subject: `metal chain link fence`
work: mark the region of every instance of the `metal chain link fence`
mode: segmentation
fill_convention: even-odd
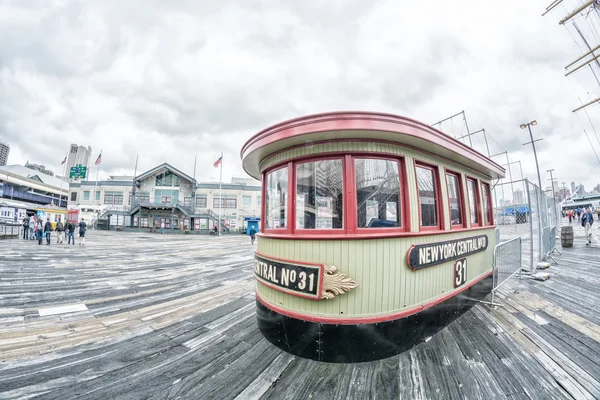
[[[493,188],[495,220],[497,227],[498,244],[494,252],[494,266],[498,269],[494,277],[494,288],[500,287],[507,280],[514,276],[520,271],[533,275],[539,261],[546,260],[555,249],[557,232],[562,219],[557,217],[560,213],[558,204],[554,198],[550,197],[538,187],[526,179],[524,180],[497,183]]]

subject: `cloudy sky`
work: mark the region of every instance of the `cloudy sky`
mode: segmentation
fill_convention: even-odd
[[[465,109],[470,130],[487,129],[492,154],[507,150],[511,161],[521,160],[524,175],[537,182],[531,146],[521,145],[529,140],[527,131],[519,129],[519,124],[537,118],[534,136],[545,138],[537,144],[543,184],[549,184],[546,170],[554,167],[559,182],[582,181],[589,190],[600,180],[600,164],[593,150],[600,156],[600,105],[589,107],[587,114],[570,112],[581,103],[600,96],[599,85],[586,68],[570,79],[564,77],[564,67],[584,52],[572,30],[557,23],[577,1],[569,0],[545,17],[540,16],[551,0],[462,1],[356,0],[302,1],[232,0],[211,1],[111,0],[96,1],[0,0],[0,140],[12,146],[8,164],[38,162],[60,173],[60,163],[72,142],[93,147],[93,161],[102,149],[101,177],[116,174],[133,174],[136,154],[140,154],[139,171],[166,161],[191,174],[195,155],[198,159],[197,178],[207,181],[218,180],[218,172],[211,164],[224,152],[224,180],[244,175],[239,157],[240,146],[254,133],[276,122],[311,113],[348,109],[389,112],[408,116],[431,124]],[[443,124],[440,129],[457,136],[466,133],[461,117]],[[475,135],[473,146],[485,153],[482,135]],[[516,163],[511,170],[514,180],[522,175]],[[600,43],[592,28],[590,44]],[[506,163],[504,155],[496,157],[499,163]],[[583,27],[585,17],[577,17]]]

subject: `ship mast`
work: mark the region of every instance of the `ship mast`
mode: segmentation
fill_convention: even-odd
[[[575,22],[571,20],[578,15],[588,10],[590,12],[595,10],[600,16],[600,0],[586,0],[560,20],[558,24],[565,26],[565,23],[571,21],[574,27],[578,33],[589,51],[579,57],[564,68],[567,70],[565,76],[569,76],[587,66],[589,67],[594,77],[600,86],[600,80],[596,72],[592,66],[594,63],[598,68],[598,73],[600,73],[600,44],[592,48],[588,41]],[[574,109],[572,112],[575,112],[600,102],[600,96]],[[564,1],[562,0],[554,0],[550,5],[546,7],[546,11],[541,15],[543,16],[554,9]]]

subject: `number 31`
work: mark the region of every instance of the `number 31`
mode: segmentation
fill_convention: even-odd
[[[456,261],[454,267],[454,287],[456,288],[462,285],[466,282],[467,278],[467,259],[463,258]]]

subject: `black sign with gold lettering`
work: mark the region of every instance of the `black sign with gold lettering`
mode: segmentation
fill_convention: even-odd
[[[322,266],[267,258],[255,253],[254,270],[257,280],[275,289],[303,297],[317,299],[321,299],[321,292]]]
[[[407,255],[407,261],[410,268],[416,270],[454,260],[479,252],[486,250],[488,245],[488,239],[487,235],[478,235],[478,236],[441,242],[426,244],[414,245],[409,251]]]

